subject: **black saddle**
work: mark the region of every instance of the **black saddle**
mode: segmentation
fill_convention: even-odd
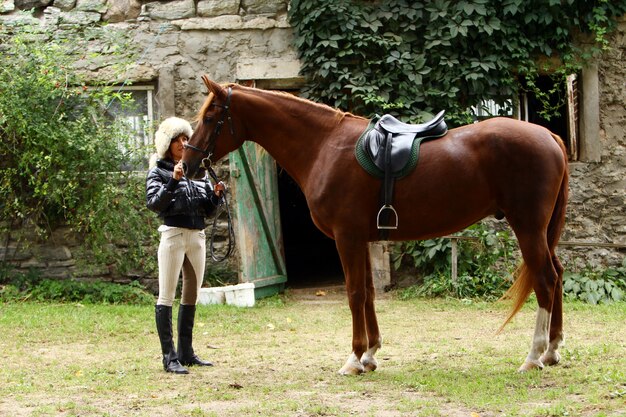
[[[437,138],[445,135],[448,129],[444,119],[445,111],[441,111],[431,120],[422,124],[406,124],[389,115],[382,116],[378,120],[374,119],[358,140],[356,148],[356,156],[360,165],[370,174],[383,179],[381,190],[381,207],[377,215],[377,226],[381,240],[387,239],[389,230],[398,229],[398,214],[391,204],[393,199],[393,187],[395,179],[406,175],[416,167],[419,156],[419,148],[422,141]]]
[[[388,169],[384,150],[390,144],[390,167],[393,177],[403,176],[416,166],[417,160],[411,159],[414,149],[414,142],[417,138],[422,140],[440,137],[447,133],[447,126],[444,120],[445,111],[441,111],[430,121],[420,124],[407,124],[390,115],[383,115],[364,138],[361,145],[378,169],[384,172]]]

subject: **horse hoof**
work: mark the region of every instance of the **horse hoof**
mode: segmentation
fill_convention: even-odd
[[[540,359],[541,363],[542,363],[547,366],[552,366],[557,365],[560,361],[561,357],[559,353],[556,351],[548,351],[542,355]]]
[[[376,370],[377,368],[377,362],[375,361],[371,362],[364,362],[363,364],[364,368],[364,372],[371,372]]]
[[[522,373],[533,370],[541,370],[545,367],[544,366],[542,362],[537,360],[526,360],[522,366],[518,369],[518,372]]]
[[[365,372],[364,368],[358,368],[343,366],[338,372],[339,374],[344,376],[351,375],[359,375]]]
[[[364,357],[366,356],[365,353],[361,360],[361,365],[362,363],[365,372],[369,372],[374,371],[377,369],[377,360],[372,356],[368,357]]]
[[[352,353],[346,362],[344,366],[337,372],[341,375],[358,375],[364,373],[365,369],[362,363],[357,359],[355,354]]]

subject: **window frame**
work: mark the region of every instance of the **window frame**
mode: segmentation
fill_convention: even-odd
[[[153,150],[151,147],[155,131],[155,123],[158,114],[157,109],[158,105],[157,96],[157,86],[153,83],[144,83],[146,84],[126,85],[113,87],[117,93],[134,92],[145,92],[144,103],[142,103],[141,108],[145,106],[146,112],[133,115],[121,115],[113,111],[107,106],[107,111],[116,119],[122,116],[127,118],[134,117],[143,119],[143,133],[138,130],[135,121],[132,125],[136,133],[135,138],[135,149],[128,149],[133,152],[137,151],[137,147],[141,147],[147,149],[139,166],[135,166],[131,165],[129,160],[128,166],[121,167],[122,171],[137,172],[144,172],[148,170],[148,163]]]

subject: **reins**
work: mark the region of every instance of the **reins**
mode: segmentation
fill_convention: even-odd
[[[214,216],[209,247],[212,259],[216,262],[222,262],[228,258],[232,253],[235,243],[235,238],[230,210],[226,196],[227,191],[225,187],[224,189]],[[228,244],[226,252],[222,257],[218,257],[215,253],[215,239],[218,219],[223,212],[226,212],[227,219],[228,239]],[[211,166],[206,167],[206,169],[217,185],[219,181],[215,172]]]
[[[226,195],[226,189],[224,189],[214,216],[210,240],[210,252],[212,259],[216,262],[223,262],[231,255],[234,248],[235,240],[231,214]],[[231,135],[234,135],[234,129],[232,119],[230,113],[230,106],[232,93],[232,89],[230,86],[225,104],[210,103],[213,106],[223,108],[220,119],[217,123],[209,138],[206,149],[201,149],[185,142],[184,147],[200,153],[206,156],[202,159],[201,164],[207,171],[215,182],[216,184],[220,182],[212,166],[211,157],[215,148],[217,139],[220,134],[225,121],[227,120],[230,128]],[[228,240],[228,244],[226,254],[219,258],[215,253],[215,245],[214,247],[218,219],[224,210],[227,216]]]

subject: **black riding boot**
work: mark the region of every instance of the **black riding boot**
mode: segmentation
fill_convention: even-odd
[[[177,353],[173,342],[172,327],[172,307],[164,305],[155,305],[155,313],[156,325],[161,345],[163,357],[163,366],[165,371],[180,374],[189,374],[188,370],[182,366],[178,359]]]
[[[180,363],[186,366],[198,365],[201,366],[214,366],[211,362],[200,360],[195,354],[192,345],[192,334],[193,330],[196,306],[194,305],[183,305],[181,304],[179,309],[178,320],[178,351]]]

